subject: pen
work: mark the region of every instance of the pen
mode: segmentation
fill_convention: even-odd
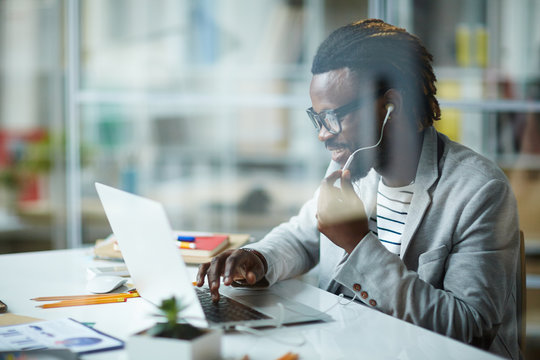
[[[195,249],[197,248],[195,243],[190,242],[180,241],[180,245],[179,245],[181,249]]]
[[[178,235],[177,238],[178,241],[191,242],[195,241],[195,236],[186,236]]]
[[[131,298],[141,296],[135,291],[128,293],[99,294],[93,295],[78,295],[58,296],[40,297],[29,299],[35,301],[45,301],[68,300],[92,299],[101,298],[105,299],[110,298]]]
[[[83,299],[65,300],[54,303],[35,306],[44,309],[51,308],[77,306],[97,304],[114,303],[122,302],[126,302],[127,298],[123,297],[118,298],[105,298]]]

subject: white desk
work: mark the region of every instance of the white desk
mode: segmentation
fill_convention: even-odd
[[[240,333],[227,334],[223,337],[222,359],[239,359],[247,353],[251,359],[275,359],[289,351],[299,353],[301,359],[461,359],[497,359],[493,355],[391,317],[369,308],[355,303],[351,303],[345,306],[337,305],[328,312],[336,321],[325,323],[308,324],[265,330],[267,336],[261,337]],[[154,319],[148,315],[154,308],[141,298],[128,299],[126,303],[93,305],[47,309],[36,308],[37,303],[28,299],[40,296],[86,294],[86,267],[110,265],[110,262],[93,260],[90,249],[79,249],[4,255],[0,255],[0,299],[8,305],[9,312],[44,319],[50,319],[70,317],[82,322],[94,322],[96,329],[125,340],[130,334],[153,323]],[[336,303],[338,297],[297,280],[290,280],[273,285],[271,291],[302,302],[321,310],[326,310]],[[127,359],[124,350],[87,355],[83,359]],[[299,344],[304,339],[303,345],[288,345],[274,340],[274,338]]]

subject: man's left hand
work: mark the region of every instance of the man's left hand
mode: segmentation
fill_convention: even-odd
[[[317,218],[318,222],[318,230],[322,233],[338,246],[344,249],[347,253],[351,253],[359,242],[369,232],[367,217],[365,213],[364,206],[362,202],[356,194],[353,188],[350,176],[350,170],[343,171],[339,170],[334,172],[324,179],[321,185],[319,194]],[[341,188],[336,187],[334,183],[341,178]]]

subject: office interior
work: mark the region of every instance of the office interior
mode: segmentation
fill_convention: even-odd
[[[309,107],[310,63],[319,43],[335,28],[367,17],[380,17],[419,36],[433,56],[442,118],[436,125],[439,130],[496,162],[506,172],[517,198],[521,228],[524,233],[527,271],[527,346],[530,359],[540,354],[540,27],[540,0],[531,0],[155,0],[0,0],[0,254],[91,246],[111,232],[93,185],[98,181],[163,202],[174,229],[248,233],[258,240],[274,226],[292,217],[316,189],[330,160],[319,140],[304,110]]]

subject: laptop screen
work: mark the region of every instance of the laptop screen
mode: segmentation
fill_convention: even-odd
[[[181,306],[186,306],[181,315],[196,326],[207,326],[207,322],[188,274],[187,269],[176,244],[175,237],[162,204],[152,200],[128,193],[96,182],[96,188],[107,217],[117,241],[123,257],[137,291],[143,298],[158,306],[163,299],[169,298],[174,295],[180,302]]]

